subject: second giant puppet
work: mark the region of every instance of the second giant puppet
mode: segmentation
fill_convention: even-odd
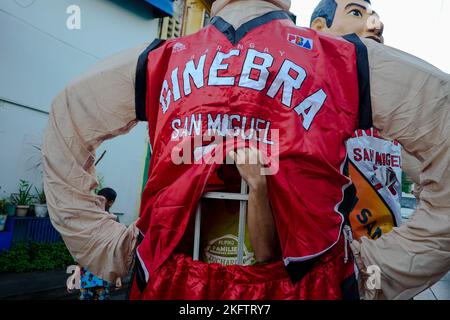
[[[368,130],[359,130],[347,141],[348,161],[348,173],[356,189],[356,199],[355,206],[349,217],[354,237],[359,240],[363,235],[375,240],[401,224],[400,200],[401,196],[401,147],[398,142],[385,140],[380,137],[375,128]],[[368,38],[383,44],[383,31],[384,27],[376,13],[372,10],[369,0],[321,0],[311,16],[311,29],[339,36],[354,33],[361,37]]]

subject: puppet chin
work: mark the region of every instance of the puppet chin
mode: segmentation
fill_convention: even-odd
[[[239,1],[237,0],[217,0],[213,3],[211,12],[212,16],[214,16],[227,5],[232,2]],[[260,0],[262,1],[266,1],[274,4],[284,10],[289,11],[291,6],[291,0]]]
[[[278,6],[279,7],[284,10],[289,11],[291,6],[291,0],[266,0],[264,1],[270,2]]]
[[[234,0],[217,0],[213,2],[211,10],[211,16],[216,16],[219,11],[223,9],[226,5],[232,2]]]

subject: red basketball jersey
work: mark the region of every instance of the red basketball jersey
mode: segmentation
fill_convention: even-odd
[[[220,18],[213,18],[212,23],[195,34],[166,42],[155,49],[145,52],[138,68],[137,97],[137,113],[141,120],[148,120],[150,141],[152,150],[148,182],[143,193],[140,218],[137,225],[144,237],[137,250],[147,281],[150,274],[159,268],[180,243],[210,177],[220,164],[210,164],[196,160],[219,152],[221,145],[202,141],[200,147],[193,141],[209,131],[225,137],[231,135],[248,142],[256,142],[263,148],[269,148],[277,168],[276,173],[267,176],[269,198],[280,242],[285,266],[294,265],[321,255],[333,247],[339,240],[344,220],[345,190],[351,183],[342,171],[346,158],[345,142],[357,128],[370,128],[370,103],[367,78],[368,74],[367,61],[356,37],[338,38],[318,33],[309,29],[297,27],[286,12],[272,12],[245,24],[237,30]],[[192,163],[178,161],[181,156],[191,159]]]

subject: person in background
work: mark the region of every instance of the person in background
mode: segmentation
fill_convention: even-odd
[[[88,271],[86,267],[82,267],[81,270],[80,299],[81,300],[110,300],[110,286],[109,282],[99,278],[90,272]]]
[[[102,189],[98,192],[98,195],[104,197],[106,200],[105,207],[105,211],[110,212],[110,209],[113,205],[117,197],[117,194],[115,190],[107,187]]]
[[[82,267],[81,270],[80,298],[80,300],[110,300],[110,288],[111,284],[107,281],[99,278],[89,271],[86,267]],[[105,211],[110,212],[110,209],[113,205],[117,197],[116,191],[111,188],[104,188],[98,191],[97,195],[104,197],[106,201],[105,204]],[[116,287],[121,287],[121,281],[119,277],[116,282]]]

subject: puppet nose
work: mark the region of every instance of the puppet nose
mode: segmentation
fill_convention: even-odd
[[[380,20],[378,16],[374,15],[373,15],[368,19],[367,24],[367,31],[378,39],[382,42],[383,42],[383,37],[384,25]]]

